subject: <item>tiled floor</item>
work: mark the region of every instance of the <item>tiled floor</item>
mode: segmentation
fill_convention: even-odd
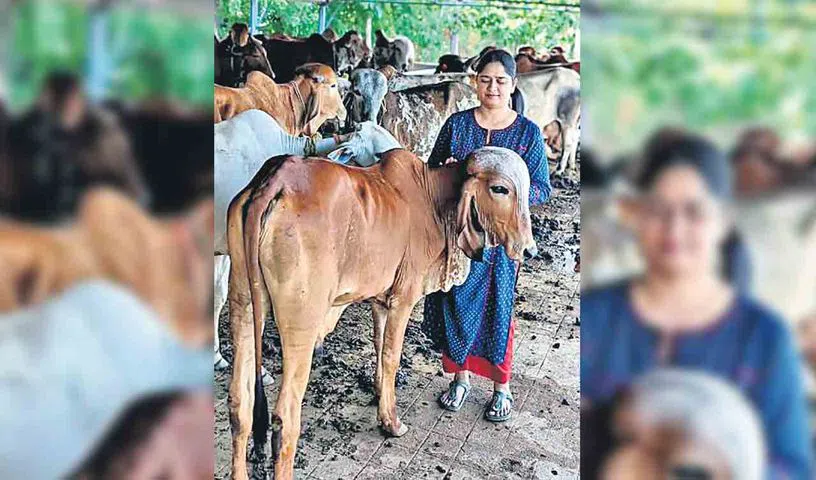
[[[438,355],[427,348],[427,341],[418,329],[422,304],[415,309],[406,339],[397,397],[400,417],[411,429],[402,439],[387,439],[378,431],[370,379],[373,369],[372,324],[368,306],[354,306],[345,313],[335,332],[326,339],[327,356],[322,365],[314,367],[304,402],[302,434],[296,459],[296,478],[325,479],[421,479],[578,478],[579,440],[579,281],[574,269],[578,246],[579,203],[577,191],[572,183],[568,189],[557,189],[548,205],[532,209],[541,258],[524,265],[518,286],[514,372],[511,386],[516,400],[513,419],[502,425],[493,425],[481,417],[492,388],[491,383],[478,378],[464,408],[456,414],[440,410],[435,400],[450,379],[442,376]],[[230,478],[231,437],[226,402],[230,371],[216,375],[216,434],[217,455],[216,478]],[[280,362],[276,358],[264,360],[266,368],[279,375]],[[225,356],[232,357],[222,317]],[[266,390],[272,403],[277,395],[275,384]]]

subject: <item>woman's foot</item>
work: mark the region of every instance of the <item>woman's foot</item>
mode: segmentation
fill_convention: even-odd
[[[513,399],[512,394],[508,391],[495,390],[492,398],[488,403],[484,415],[486,420],[496,423],[503,422],[509,419],[512,413]]]
[[[441,407],[446,410],[454,412],[459,411],[462,407],[471,389],[469,382],[458,379],[451,382],[448,389],[440,395],[438,400]]]

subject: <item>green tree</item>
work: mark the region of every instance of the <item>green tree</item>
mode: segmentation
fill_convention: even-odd
[[[524,8],[505,8],[498,6],[479,7],[426,5],[386,3],[373,3],[358,1],[332,1],[327,8],[331,27],[339,34],[352,30],[364,33],[367,18],[371,17],[373,30],[381,29],[387,36],[404,35],[414,42],[419,60],[433,63],[441,54],[449,53],[450,35],[455,32],[459,34],[461,55],[475,55],[486,45],[496,45],[513,50],[522,45],[532,45],[542,50],[554,44],[561,44],[569,51],[573,48],[580,15],[576,9],[557,9],[531,5]],[[318,7],[313,4],[290,0],[259,0],[259,28],[266,33],[280,32],[295,36],[307,36],[318,31]],[[250,0],[223,0],[217,12],[222,21],[218,31],[224,36],[232,22],[248,22]]]
[[[117,6],[109,14],[109,42],[106,49],[112,57],[113,69],[109,87],[109,96],[130,100],[162,96],[201,106],[210,105],[212,101],[213,57],[211,34],[212,24],[209,19]],[[86,7],[72,2],[41,2],[31,1],[21,3],[13,11],[9,68],[9,83],[10,103],[15,107],[25,107],[35,98],[45,74],[57,69],[85,73],[88,65],[88,34],[90,13]]]

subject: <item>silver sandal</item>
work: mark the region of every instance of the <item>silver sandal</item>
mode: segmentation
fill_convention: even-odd
[[[498,423],[506,421],[511,417],[513,404],[514,402],[512,394],[500,391],[494,391],[492,399],[488,402],[487,407],[484,413],[484,418],[491,422]],[[506,408],[504,408],[505,402],[509,402],[509,407],[504,415],[500,413]]]
[[[455,380],[450,383],[448,390],[440,395],[438,399],[439,405],[444,409],[453,412],[459,411],[462,407],[471,389],[471,385],[466,382],[462,382]],[[461,387],[463,391],[461,398],[457,395]],[[443,400],[446,393],[448,401]]]

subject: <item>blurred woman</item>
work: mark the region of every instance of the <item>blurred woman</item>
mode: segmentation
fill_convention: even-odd
[[[459,411],[470,391],[469,373],[473,372],[494,381],[494,392],[485,412],[485,419],[499,423],[510,418],[513,400],[509,385],[512,361],[514,288],[519,266],[510,259],[501,247],[485,250],[483,261],[472,261],[469,275],[464,284],[445,293],[441,292],[427,296],[425,307],[425,321],[436,328],[435,338],[442,344],[444,372],[456,374],[448,389],[439,398],[440,406],[451,411]],[[429,166],[436,167],[462,161],[474,150],[488,145],[507,148],[519,154],[526,161],[530,174],[530,205],[546,202],[551,192],[548,166],[540,130],[534,123],[511,109],[511,95],[516,86],[516,72],[514,58],[504,50],[491,50],[483,55],[477,65],[477,95],[481,106],[454,114],[443,124],[428,162]]]
[[[604,408],[617,394],[626,389],[637,376],[659,366],[672,366],[708,372],[732,382],[751,400],[760,413],[769,449],[771,478],[811,479],[812,454],[808,438],[808,423],[799,356],[782,319],[745,293],[747,268],[727,214],[732,191],[731,171],[725,158],[708,140],[674,132],[648,146],[638,184],[641,195],[626,208],[646,267],[641,277],[582,295],[581,381],[582,408],[589,412]],[[596,453],[588,437],[582,449],[589,455]]]

